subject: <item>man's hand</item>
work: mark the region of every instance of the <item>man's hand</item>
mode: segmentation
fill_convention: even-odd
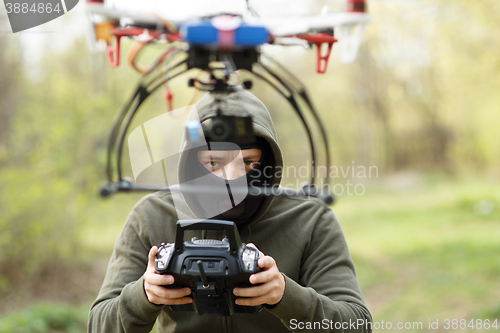
[[[150,250],[148,257],[148,264],[147,269],[143,276],[144,280],[144,287],[147,297],[150,302],[158,305],[162,304],[169,305],[178,305],[192,303],[193,299],[186,296],[192,293],[191,292],[190,288],[172,289],[168,289],[162,286],[174,284],[174,277],[170,275],[162,275],[157,273],[155,269],[155,257],[158,251],[158,247],[154,246]]]
[[[265,304],[274,305],[281,301],[285,288],[285,281],[284,277],[280,272],[273,258],[265,255],[259,251],[260,254],[258,262],[258,266],[263,270],[250,276],[249,281],[253,284],[257,284],[261,283],[261,285],[247,288],[234,288],[233,293],[237,296],[248,297],[236,299],[236,305],[255,306]],[[257,248],[252,244],[246,244],[255,248]]]

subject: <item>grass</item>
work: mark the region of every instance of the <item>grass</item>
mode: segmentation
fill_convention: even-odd
[[[96,196],[92,201],[86,213],[86,223],[81,228],[79,234],[80,238],[79,241],[86,250],[85,256],[92,261],[97,256],[103,256],[109,258],[115,241],[128,215],[136,203],[147,193],[143,192],[144,193],[118,194],[111,198],[101,199]]]
[[[500,319],[500,217],[500,192],[495,182],[472,180],[454,180],[430,177],[426,179],[422,178],[411,187],[397,188],[378,185],[368,186],[364,196],[342,198],[334,209],[343,228],[357,271],[359,281],[375,321],[393,322],[420,321],[425,323],[423,331],[427,330],[427,321],[450,319]]]
[[[38,303],[40,304],[31,305],[20,311],[12,312],[5,315],[0,318],[0,333],[54,333],[65,332],[70,333],[85,332],[88,310],[88,306],[73,307],[57,303]]]
[[[468,323],[473,319],[500,319],[500,193],[496,181],[468,180],[458,180],[440,176],[428,176],[408,175],[413,181],[398,181],[391,183],[388,178],[383,182],[366,184],[366,193],[361,196],[341,196],[333,209],[341,224],[355,264],[359,281],[367,303],[375,322],[423,322],[423,328],[419,330],[404,330],[410,332],[449,332],[444,327],[444,319],[466,319]],[[21,311],[0,315],[0,332],[68,332],[85,331],[85,322],[91,299],[86,307],[49,303],[35,304]],[[109,257],[114,242],[123,222],[137,198],[122,196],[101,203],[88,213],[89,223],[81,230],[81,241],[87,249],[87,259]],[[466,328],[459,332],[492,332],[497,329],[476,329]],[[439,320],[439,330],[428,330],[429,321]],[[106,260],[100,260],[99,265],[106,265]]]

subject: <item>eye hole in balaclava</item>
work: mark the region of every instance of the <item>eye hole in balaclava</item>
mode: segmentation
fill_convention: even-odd
[[[245,186],[250,187],[263,187],[271,185],[273,163],[273,157],[270,144],[263,138],[257,136],[255,144],[239,145],[220,142],[207,142],[206,146],[193,148],[188,151],[185,162],[187,167],[183,173],[185,178],[182,183],[201,184],[205,187],[212,187],[220,189],[233,188]],[[247,195],[238,199],[236,196],[219,194],[198,193],[183,194],[189,207],[198,218],[206,218],[227,220],[232,221],[241,226],[250,220],[258,210],[266,197]],[[250,158],[243,160],[242,154]],[[260,152],[260,159],[255,159]]]
[[[231,180],[239,178],[246,174],[258,165],[262,156],[262,151],[258,148],[252,148],[240,150],[239,148],[234,150],[218,150],[214,149],[208,150],[202,150],[198,151],[198,160],[208,171],[220,178]]]

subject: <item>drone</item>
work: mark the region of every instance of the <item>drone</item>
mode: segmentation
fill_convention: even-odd
[[[317,168],[318,146],[323,145],[326,170],[330,168],[330,156],[326,130],[302,82],[277,61],[261,50],[263,45],[278,45],[282,46],[299,45],[316,48],[316,73],[325,73],[333,45],[338,43],[341,62],[354,62],[359,46],[364,28],[370,19],[367,13],[365,0],[345,0],[345,12],[330,12],[326,5],[319,15],[288,17],[260,17],[247,1],[241,0],[246,11],[229,10],[208,15],[173,15],[164,4],[139,10],[128,8],[119,1],[107,0],[87,0],[85,6],[91,44],[94,49],[101,47],[105,52],[109,65],[113,67],[119,66],[121,59],[121,38],[126,37],[135,40],[127,57],[128,64],[142,75],[136,89],[116,116],[108,142],[106,168],[107,182],[100,191],[102,196],[124,191],[174,191],[174,187],[144,187],[135,185],[132,180],[123,175],[122,159],[125,139],[135,115],[143,102],[152,94],[173,79],[193,69],[203,70],[209,74],[209,79],[203,80],[196,78],[189,79],[188,86],[203,91],[217,91],[223,100],[225,93],[233,91],[232,85],[229,81],[231,75],[238,71],[245,71],[264,82],[279,93],[290,105],[302,123],[309,142],[312,167],[310,181],[293,195],[318,197],[330,205],[334,199],[327,191],[329,176],[327,171],[320,182],[317,178]],[[165,44],[165,50],[147,69],[137,64],[137,55],[150,44]],[[290,195],[289,191],[267,188],[259,191],[259,195]],[[320,145],[313,137],[311,125],[306,119],[307,111],[320,132]],[[238,82],[243,89],[250,89],[253,81]],[[172,94],[167,90],[164,95],[171,109]],[[192,191],[204,190],[196,188]]]

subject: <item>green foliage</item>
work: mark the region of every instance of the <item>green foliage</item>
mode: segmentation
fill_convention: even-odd
[[[104,178],[104,158],[109,126],[122,101],[120,89],[112,84],[128,74],[119,73],[111,80],[106,79],[106,71],[100,71],[100,66],[104,66],[104,59],[93,64],[87,60],[92,59],[84,40],[80,39],[63,54],[46,54],[42,60],[40,78],[31,78],[28,71],[22,82],[23,99],[18,102],[19,106],[9,122],[9,129],[3,142],[7,149],[0,159],[0,186],[1,190],[0,201],[0,273],[4,282],[0,286],[4,289],[21,275],[26,279],[39,273],[46,264],[55,268],[54,263],[66,260],[79,260],[80,252],[72,250],[79,246],[78,234],[86,220],[87,206],[95,195],[95,188]],[[81,63],[75,62],[75,58],[88,59]]]
[[[70,307],[64,304],[42,303],[30,306],[21,311],[7,314],[0,317],[0,333],[40,333],[63,332],[71,333],[82,332],[86,330],[86,324],[88,313],[88,307]]]
[[[365,196],[341,198],[334,210],[342,225],[364,295],[375,321],[412,321],[419,320],[426,322],[430,319],[447,319],[498,318],[498,297],[500,269],[498,236],[500,216],[500,193],[496,190],[497,184],[478,179],[458,180],[436,176],[427,178],[414,175],[406,175],[415,178],[412,186],[402,187],[403,179],[398,180],[399,186],[380,185],[367,187]]]

